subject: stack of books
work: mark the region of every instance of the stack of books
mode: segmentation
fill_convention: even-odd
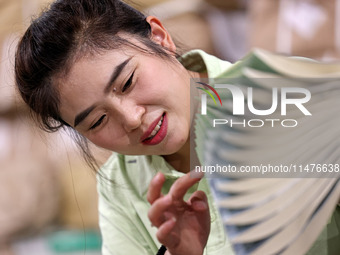
[[[201,102],[201,107],[196,114],[193,146],[195,146],[201,165],[191,167],[206,173],[229,238],[233,245],[236,254],[283,254],[292,255],[306,254],[329,221],[340,199],[340,81],[340,64],[332,63],[321,63],[309,59],[276,55],[262,50],[255,50],[235,64],[219,78],[193,81],[193,85],[200,88],[201,94],[197,99]]]

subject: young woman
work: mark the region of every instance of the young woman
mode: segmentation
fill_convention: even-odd
[[[190,177],[190,129],[193,125],[193,116],[190,112],[190,77],[216,77],[228,67],[229,63],[221,61],[200,51],[190,52],[180,58],[176,54],[176,47],[168,33],[157,18],[151,16],[147,17],[119,0],[61,0],[53,3],[50,8],[30,25],[19,44],[15,61],[16,82],[22,97],[39,119],[42,127],[49,131],[55,131],[63,127],[68,127],[98,146],[115,152],[99,171],[98,178],[100,225],[103,237],[103,254],[151,254],[162,253],[175,255],[232,254],[230,246],[226,239],[221,221],[213,202],[206,181]],[[83,144],[84,153],[89,155],[85,145]]]
[[[151,16],[147,17],[119,0],[59,0],[31,24],[19,43],[15,63],[16,82],[22,97],[35,114],[41,126],[48,131],[55,131],[66,126],[76,132],[76,136],[85,138],[80,144],[90,164],[91,158],[86,141],[90,141],[98,146],[114,152],[98,172],[99,209],[100,223],[103,239],[103,254],[132,254],[211,255],[234,254],[226,237],[222,222],[215,206],[206,179],[190,178],[190,160],[195,160],[195,154],[190,152],[190,131],[194,126],[192,109],[196,107],[190,99],[190,78],[221,77],[230,67],[230,63],[222,61],[199,50],[189,52],[182,56],[176,55],[176,47],[168,33],[157,18]],[[325,252],[337,243],[338,230],[334,227],[327,238],[319,236],[324,245],[316,245],[317,255],[321,249]],[[328,239],[334,243],[327,244]]]

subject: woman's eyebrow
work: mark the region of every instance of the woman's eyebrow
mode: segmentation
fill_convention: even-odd
[[[119,76],[123,70],[124,68],[129,62],[132,58],[133,57],[130,57],[114,68],[114,70],[108,82],[105,87],[104,92],[104,93],[108,93],[109,92],[111,87],[115,81]],[[94,110],[95,106],[94,104],[83,111],[76,115],[74,122],[74,128],[78,125]]]
[[[74,124],[74,128],[80,123],[92,112],[95,107],[94,105],[92,106],[91,106],[80,113],[75,117]]]
[[[115,68],[110,78],[110,79],[105,87],[104,93],[108,93],[110,91],[111,87],[115,81],[119,76],[123,70],[124,68],[129,62],[132,58],[133,57],[130,57],[117,66]]]

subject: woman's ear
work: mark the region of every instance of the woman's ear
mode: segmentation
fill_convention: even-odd
[[[150,24],[152,33],[151,38],[154,42],[159,44],[173,52],[177,51],[176,50],[176,47],[170,35],[167,31],[163,26],[160,20],[153,16],[148,16],[146,19],[146,21]]]

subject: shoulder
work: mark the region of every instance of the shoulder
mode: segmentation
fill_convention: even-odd
[[[208,77],[212,78],[220,76],[223,73],[231,67],[233,65],[229,62],[224,60],[222,60],[201,50],[197,49],[188,52],[182,55],[179,59],[179,60],[185,68],[191,71],[198,72],[206,72],[208,73]]]
[[[161,161],[158,156],[132,156],[113,153],[103,165],[97,173],[97,186],[99,195],[104,196],[113,203],[120,197],[124,198],[139,199],[143,199],[146,195],[147,190],[150,182],[162,166],[160,163]]]

